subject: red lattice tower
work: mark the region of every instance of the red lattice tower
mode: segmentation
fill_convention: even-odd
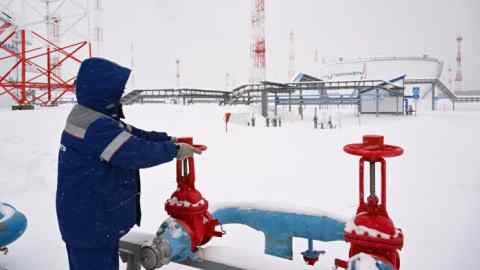
[[[461,44],[463,40],[463,38],[460,34],[456,39],[457,43],[457,55],[456,59],[457,65],[456,75],[455,78],[456,90],[462,90],[463,75],[462,70],[462,53]]]
[[[252,35],[251,52],[251,60],[252,64],[251,68],[250,83],[257,83],[265,80],[266,76],[266,54],[265,31],[265,0],[254,0],[254,6],[251,18]]]
[[[294,78],[295,74],[295,35],[293,30],[291,30],[289,36],[290,47],[289,60],[289,61],[288,80],[292,80]]]
[[[4,95],[9,96],[18,105],[56,105],[63,96],[69,92],[74,92],[74,88],[75,75],[66,76],[57,72],[60,67],[70,63],[78,67],[81,63],[83,58],[90,56],[91,49],[90,45],[87,41],[83,41],[67,45],[60,46],[33,31],[22,29],[18,29],[5,23],[0,29],[0,66],[4,67],[0,73],[0,96]]]

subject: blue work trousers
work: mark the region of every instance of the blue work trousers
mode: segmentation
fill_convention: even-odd
[[[119,270],[119,255],[118,246],[97,248],[90,248],[78,247],[67,244],[67,250],[70,270]]]

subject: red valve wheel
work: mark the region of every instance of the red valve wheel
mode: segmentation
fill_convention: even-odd
[[[176,141],[180,143],[186,143],[191,145],[195,148],[196,148],[202,152],[207,150],[208,149],[206,145],[197,144],[193,144],[193,138],[191,137],[180,137],[179,139],[178,137]]]
[[[192,145],[193,147],[202,151],[202,152],[207,150],[209,148],[205,145],[196,144]]]
[[[343,148],[345,152],[350,154],[364,157],[369,158],[394,157],[399,156],[403,154],[403,149],[400,147],[392,145],[384,144],[384,137],[379,135],[364,135],[362,143],[352,144],[347,145]]]

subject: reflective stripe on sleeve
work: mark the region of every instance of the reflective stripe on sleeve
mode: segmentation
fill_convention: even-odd
[[[82,139],[85,137],[86,131],[85,129],[78,127],[77,126],[70,123],[67,123],[65,128],[64,131],[75,137]]]
[[[104,150],[100,156],[105,161],[109,162],[115,153],[132,135],[128,132],[126,131],[122,131]]]

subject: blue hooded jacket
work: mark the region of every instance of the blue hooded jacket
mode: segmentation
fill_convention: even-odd
[[[104,247],[117,245],[119,238],[128,232],[131,227],[140,223],[140,183],[139,170],[174,160],[177,150],[167,133],[157,132],[147,132],[128,125],[118,120],[114,115],[120,103],[124,88],[130,74],[130,70],[107,60],[98,58],[89,58],[82,63],[76,80],[76,92],[78,103],[71,111],[62,135],[58,163],[58,177],[56,203],[59,226],[64,241],[73,246],[86,247]]]

